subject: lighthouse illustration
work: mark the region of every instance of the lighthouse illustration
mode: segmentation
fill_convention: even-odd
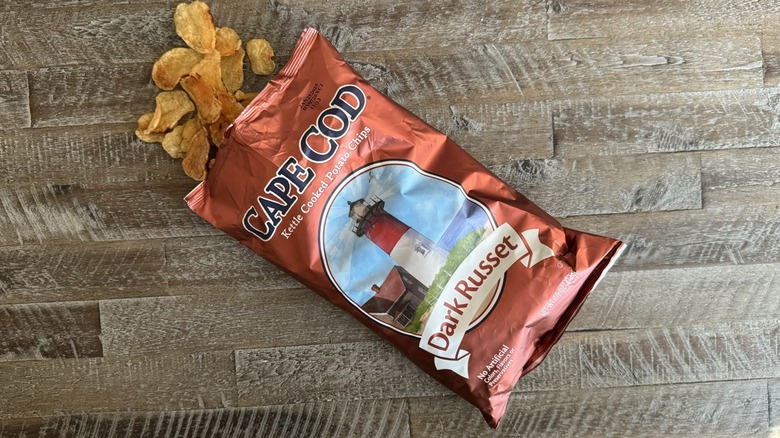
[[[448,256],[448,251],[397,218],[384,209],[385,203],[381,198],[373,197],[367,200],[364,197],[349,203],[349,218],[353,220],[352,232],[360,237],[365,236],[392,258],[396,265],[402,268],[427,287],[432,284],[435,276],[444,265]]]

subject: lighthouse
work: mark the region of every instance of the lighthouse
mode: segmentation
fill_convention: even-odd
[[[432,284],[434,278],[446,261],[448,255],[447,251],[417,231],[401,221],[384,209],[385,204],[384,200],[375,197],[369,200],[362,198],[353,202],[349,202],[349,216],[354,222],[352,230],[357,236],[365,236],[386,253],[394,260],[396,265],[400,266],[428,288]]]

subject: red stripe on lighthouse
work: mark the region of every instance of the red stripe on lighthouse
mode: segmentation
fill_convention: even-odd
[[[369,220],[366,232],[367,237],[384,251],[389,255],[403,235],[411,228],[384,210],[373,215]]]

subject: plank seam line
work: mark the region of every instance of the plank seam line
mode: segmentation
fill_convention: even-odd
[[[31,83],[30,74],[29,70],[25,70],[25,77],[27,88],[26,86],[27,92],[27,102],[28,114],[29,120],[25,128],[32,128],[33,126],[32,102],[31,97]]]
[[[412,438],[414,437],[412,430],[412,417],[411,410],[410,406],[411,404],[408,399],[409,398],[404,398],[403,401],[405,407],[407,418],[409,437]]]

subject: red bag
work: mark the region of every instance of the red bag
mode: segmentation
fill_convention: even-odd
[[[451,140],[370,86],[346,64],[332,45],[314,29],[304,31],[288,63],[229,128],[209,176],[185,198],[197,214],[281,268],[391,342],[423,370],[479,408],[491,427],[498,426],[514,384],[543,360],[584,301],[624,248],[620,241],[567,229],[481,165]]]

